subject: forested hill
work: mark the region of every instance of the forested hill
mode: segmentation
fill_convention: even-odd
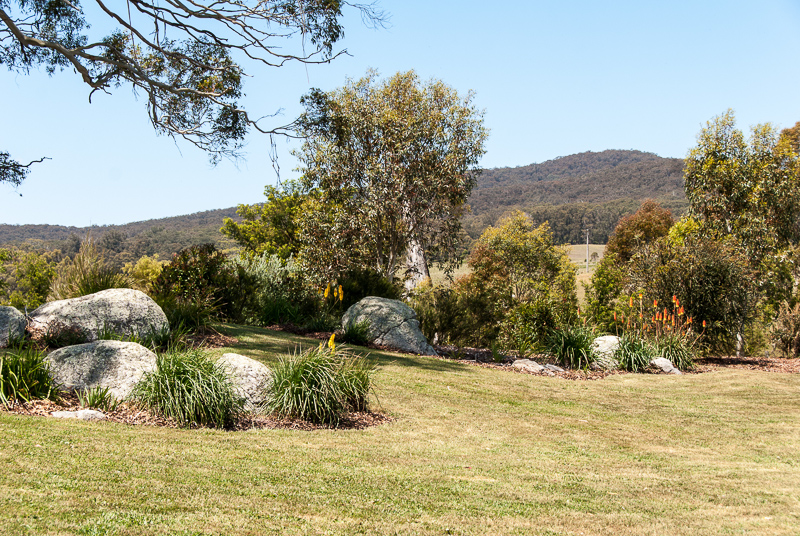
[[[116,264],[137,259],[143,255],[158,254],[161,259],[168,259],[174,253],[194,244],[213,243],[222,249],[233,247],[234,243],[219,232],[225,218],[230,217],[239,220],[234,207],[201,212],[188,215],[136,222],[122,225],[94,226],[81,228],[53,225],[14,225],[0,224],[0,244],[28,242],[43,242],[44,246],[68,252],[76,248],[79,241],[88,233],[100,244],[103,249],[111,253]]]
[[[682,160],[636,151],[610,150],[597,153],[587,152],[521,167],[487,169],[479,176],[477,185],[469,200],[472,210],[464,218],[464,228],[472,239],[477,238],[487,226],[495,224],[502,215],[514,209],[526,211],[538,223],[549,221],[557,243],[580,243],[586,240],[583,229],[590,227],[592,243],[605,243],[621,217],[635,212],[643,199],[654,198],[678,216],[688,205],[683,191]],[[129,262],[143,255],[158,254],[163,259],[192,244],[213,243],[223,250],[235,244],[218,232],[226,216],[238,219],[234,207],[186,215],[119,225],[86,227],[82,228],[53,225],[0,225],[0,244],[28,242],[38,242],[43,246],[69,252],[77,248],[78,241],[89,232],[114,259],[115,263]]]
[[[591,228],[590,240],[595,243],[604,243],[620,218],[635,211],[643,199],[654,198],[678,216],[683,213],[688,206],[683,187],[683,159],[663,158],[654,154],[638,151],[608,150],[601,152],[587,152],[559,158],[542,163],[513,168],[496,168],[483,170],[469,200],[472,211],[464,218],[465,229],[472,238],[476,238],[489,225],[493,225],[505,213],[517,209],[527,212],[539,223],[548,220],[558,242],[578,243],[585,240],[584,228]]]

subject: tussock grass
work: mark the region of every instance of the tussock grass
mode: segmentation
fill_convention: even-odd
[[[114,398],[110,392],[108,387],[103,388],[98,386],[93,388],[85,388],[76,392],[80,405],[84,407],[111,412],[115,411],[119,407],[120,401]]]
[[[687,536],[732,534],[787,535],[800,533],[800,509],[797,505],[800,482],[800,376],[737,370],[679,376],[623,374],[596,381],[578,381],[511,373],[426,357],[375,352],[381,406],[396,419],[390,424],[364,430],[272,430],[229,432],[212,429],[185,430],[24,417],[0,412],[0,527],[11,536],[37,534],[206,534],[247,535],[260,534],[579,535],[666,535]],[[319,342],[273,331],[233,326],[227,329],[240,343],[214,352],[238,352],[273,366],[281,355]]]
[[[640,372],[645,370],[653,359],[658,357],[656,350],[647,340],[642,338],[635,334],[627,333],[620,338],[618,347],[614,355],[622,369],[632,372]]]
[[[592,343],[596,335],[591,329],[584,326],[566,326],[562,328],[549,330],[544,340],[544,351],[557,359],[562,365],[575,370],[588,368],[591,363],[596,359],[593,353]]]
[[[281,417],[300,418],[311,422],[336,425],[346,411],[362,411],[367,409],[367,398],[370,392],[373,367],[366,359],[341,350],[331,350],[325,347],[318,347],[284,356],[273,369],[273,374],[266,410]]]
[[[173,419],[182,427],[201,426],[224,428],[230,426],[236,418],[243,410],[244,400],[236,394],[235,390],[222,367],[218,365],[202,352],[197,350],[186,350],[182,352],[157,355],[156,371],[145,374],[141,381],[135,386],[130,396],[132,401],[154,411],[159,414]]]
[[[59,390],[57,385],[51,375],[45,359],[45,354],[34,347],[21,344],[8,350],[0,350],[0,406],[8,407],[16,403],[27,402],[34,399],[47,399],[58,400]]]

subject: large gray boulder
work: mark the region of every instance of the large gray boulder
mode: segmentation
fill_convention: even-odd
[[[14,307],[0,306],[0,348],[7,347],[10,339],[20,338],[24,335],[27,322],[24,315]]]
[[[266,392],[272,379],[272,372],[267,366],[253,359],[234,353],[225,353],[217,362],[224,368],[235,387],[238,394],[246,400],[245,409],[249,411],[257,410],[266,400]]]
[[[436,351],[429,343],[421,331],[415,312],[408,306],[401,301],[375,297],[366,297],[350,307],[345,313],[342,319],[342,326],[345,330],[349,325],[365,321],[369,323],[368,337],[370,341],[376,344],[409,353],[424,355],[437,355]]]
[[[619,347],[620,341],[619,337],[611,335],[608,335],[595,338],[592,344],[592,349],[596,360],[591,365],[594,370],[615,370],[619,368],[619,364],[614,355]]]
[[[86,334],[89,341],[97,339],[99,333],[105,330],[123,336],[144,335],[150,333],[156,333],[169,328],[167,319],[161,308],[145,293],[132,289],[109,289],[82,297],[45,303],[30,314],[32,328],[46,330],[53,325],[70,326],[79,326]]]
[[[55,382],[67,389],[75,390],[99,388],[108,388],[111,395],[118,400],[126,398],[145,373],[156,369],[156,356],[153,352],[137,343],[108,340],[102,340],[83,344],[65,347],[50,353],[46,358]]]

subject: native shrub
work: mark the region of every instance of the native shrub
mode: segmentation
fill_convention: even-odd
[[[665,305],[671,303],[674,297],[679,297],[683,310],[682,319],[693,318],[695,331],[701,332],[703,336],[700,343],[713,352],[730,352],[736,344],[737,337],[744,334],[747,327],[757,318],[759,301],[761,297],[755,272],[750,268],[746,258],[738,251],[733,243],[693,237],[688,237],[681,246],[666,239],[661,239],[643,248],[640,253],[634,256],[628,266],[628,279],[625,290],[630,294],[643,294],[649,300]],[[645,319],[650,317],[645,310]]]
[[[468,259],[471,273],[457,279],[450,285],[420,285],[412,298],[412,305],[417,313],[424,333],[430,338],[438,336],[439,341],[470,346],[492,346],[504,332],[501,343],[518,351],[527,337],[532,344],[539,334],[543,303],[556,322],[570,322],[577,312],[577,296],[575,280],[575,267],[569,260],[565,249],[554,245],[547,223],[535,228],[529,217],[520,212],[516,212],[495,227],[489,227],[478,240]],[[526,304],[538,304],[528,308],[516,309]],[[526,333],[531,329],[537,332],[530,336]],[[531,326],[524,325],[530,319]]]
[[[372,296],[393,299],[400,299],[402,292],[401,287],[396,282],[391,282],[376,270],[371,268],[355,268],[346,272],[341,279],[341,285],[343,289],[343,299],[341,305],[342,312],[365,297]]]
[[[128,277],[131,284],[131,288],[145,292],[149,290],[160,274],[167,261],[159,261],[157,254],[150,256],[143,256],[134,263],[126,263],[123,267],[123,273]]]
[[[533,302],[519,304],[511,311],[501,325],[500,347],[514,351],[521,357],[524,357],[542,347],[548,335],[560,325],[557,312],[551,303],[543,300],[538,300]]]
[[[170,263],[164,266],[152,285],[151,293],[167,315],[171,325],[175,321],[189,327],[194,328],[206,326],[215,318],[238,319],[241,302],[235,303],[235,298],[240,289],[239,280],[228,265],[226,256],[211,244],[191,246],[174,255]]]
[[[262,325],[269,325],[288,322],[301,323],[303,319],[313,316],[318,306],[318,297],[315,293],[312,286],[304,277],[297,262],[290,256],[285,259],[276,254],[266,255],[258,256],[236,256],[231,259],[231,263],[242,275],[239,280],[247,281],[249,285],[247,304],[243,309],[243,320],[248,323]]]
[[[780,305],[777,316],[770,331],[770,339],[775,348],[779,350],[784,356],[796,358],[800,355],[800,302],[791,307],[787,300]]]

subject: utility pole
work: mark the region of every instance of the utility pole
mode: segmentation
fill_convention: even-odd
[[[587,228],[583,230],[586,232],[586,272],[588,275],[589,271],[589,236],[590,230]]]

